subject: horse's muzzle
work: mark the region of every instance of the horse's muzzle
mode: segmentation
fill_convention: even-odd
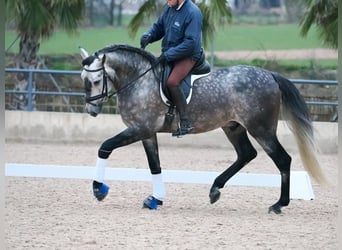
[[[85,108],[86,112],[92,116],[95,117],[101,112],[102,108],[102,103],[96,104],[94,104],[86,103]]]

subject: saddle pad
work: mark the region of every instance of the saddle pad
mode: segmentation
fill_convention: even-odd
[[[182,81],[180,85],[180,86],[182,90],[185,95],[187,104],[191,101],[192,93],[192,88],[194,81],[200,78],[208,76],[210,73],[211,72],[203,74],[197,75],[189,75],[184,79]],[[168,89],[166,85],[166,81],[161,81],[160,86],[160,94],[163,101],[167,106],[170,106],[171,101],[170,100],[170,95]]]

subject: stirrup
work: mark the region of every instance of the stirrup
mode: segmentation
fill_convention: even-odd
[[[172,136],[175,136],[179,137],[187,134],[193,130],[193,126],[191,124],[189,120],[185,119],[182,122],[182,119],[176,131],[172,133]]]
[[[175,136],[180,137],[189,133],[193,130],[193,127],[182,127],[184,128],[179,127],[176,131],[172,133],[172,136]]]

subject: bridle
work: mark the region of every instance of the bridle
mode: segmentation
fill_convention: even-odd
[[[84,67],[82,69],[88,72],[98,72],[102,70],[103,72],[103,83],[102,90],[101,94],[85,98],[87,103],[94,106],[99,106],[96,104],[92,103],[93,101],[104,98],[109,98],[113,96],[118,94],[124,90],[134,85],[137,80],[155,68],[159,63],[160,62],[156,62],[149,68],[144,72],[132,80],[127,84],[121,88],[113,92],[109,93],[108,92],[108,86],[107,79],[109,79],[113,84],[114,82],[108,75],[107,71],[106,71],[104,66],[101,67],[97,69],[91,70]]]
[[[101,94],[95,95],[96,96],[87,97],[85,98],[86,102],[87,103],[94,106],[98,106],[95,104],[91,102],[102,98],[109,98],[116,94],[116,92],[115,92],[108,94],[108,86],[107,79],[109,79],[113,84],[113,81],[108,75],[107,71],[106,71],[104,66],[101,67],[93,70],[87,69],[83,67],[83,71],[84,70],[88,72],[97,72],[102,70],[103,72],[103,81],[102,90]]]

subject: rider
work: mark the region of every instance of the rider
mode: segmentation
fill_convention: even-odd
[[[168,7],[147,32],[142,35],[140,42],[142,48],[145,48],[148,44],[159,40],[163,37],[162,44],[162,53],[158,59],[159,62],[167,62],[173,66],[172,70],[167,81],[167,85],[173,102],[180,117],[180,127],[171,135],[176,136],[185,135],[193,129],[192,124],[188,116],[186,99],[184,94],[180,87],[181,81],[187,76],[201,56],[202,52],[202,14],[199,8],[190,0],[167,0]]]

